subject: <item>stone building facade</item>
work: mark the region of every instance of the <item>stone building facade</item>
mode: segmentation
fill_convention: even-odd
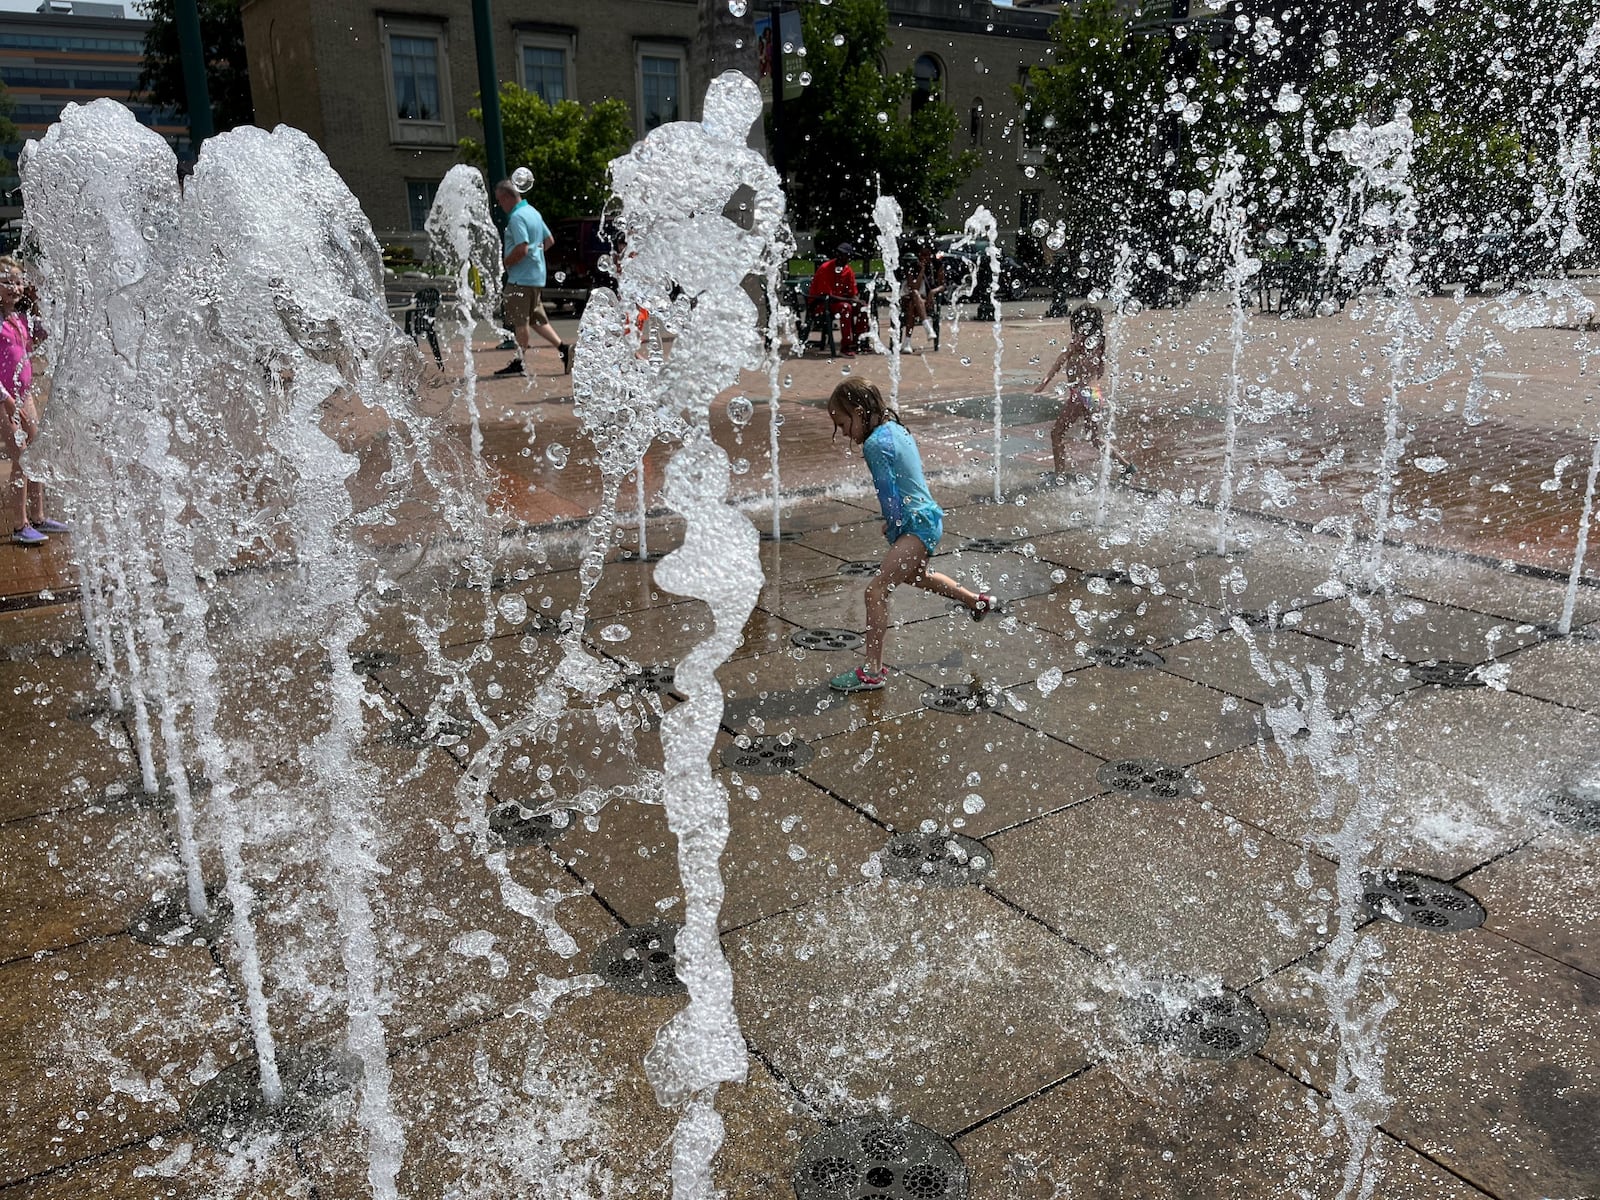
[[[457,160],[457,139],[483,136],[468,113],[477,103],[478,78],[470,0],[244,0],[242,11],[256,120],[266,128],[284,122],[307,131],[323,148],[386,242],[419,245],[421,225],[438,181]],[[1049,214],[1051,184],[1020,141],[1020,110],[1012,91],[1029,65],[1046,62],[1055,9],[995,7],[986,0],[890,0],[889,70],[915,66],[960,117],[956,148],[979,149],[984,163],[946,208],[953,229],[978,202],[989,206],[1005,229]],[[689,59],[697,21],[696,0],[497,0],[493,6],[496,62],[500,76],[551,97],[590,102],[615,96],[629,103],[641,135],[656,120],[698,118],[699,97],[691,93]]]

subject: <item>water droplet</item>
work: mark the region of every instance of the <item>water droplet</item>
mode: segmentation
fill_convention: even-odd
[[[832,44],[836,47],[842,47],[845,43],[845,37],[840,33],[835,33],[832,38]]]
[[[566,278],[566,272],[562,271],[558,271],[554,273],[554,278],[557,283],[563,283]]]
[[[747,13],[747,5],[746,0],[728,0],[728,8],[731,15],[736,18],[741,18]]]
[[[812,81],[812,74],[808,71],[802,71],[799,76],[799,81],[802,86],[808,86]]]
[[[985,800],[978,793],[968,793],[963,800],[963,811],[970,815],[981,812],[985,806]]]
[[[1030,179],[1034,178],[1037,173],[1036,167],[1030,166],[1025,167],[1024,172],[1025,176]]]
[[[496,606],[502,618],[510,624],[520,624],[527,619],[528,607],[525,597],[519,593],[509,593],[501,596],[497,602]]]
[[[740,427],[747,425],[753,416],[753,403],[749,398],[739,394],[729,399],[726,406],[727,417],[735,426]]]
[[[794,53],[795,47],[793,41],[785,41],[782,45],[783,53],[788,54]]]
[[[877,114],[877,119],[880,124],[887,124],[889,119],[888,115],[886,111],[880,110]]]
[[[546,449],[546,459],[558,470],[563,469],[568,462],[569,452],[566,447],[559,443],[554,443]]]
[[[1059,250],[1064,246],[1066,238],[1064,230],[1058,228],[1052,232],[1046,239],[1046,245],[1052,250]]]
[[[1050,667],[1040,674],[1036,682],[1038,688],[1042,696],[1048,696],[1061,685],[1063,674],[1059,667]]]
[[[632,631],[628,626],[618,623],[613,623],[602,628],[599,635],[602,640],[613,643],[618,643],[628,640],[632,635]]]
[[[1035,221],[1031,227],[1031,231],[1034,236],[1042,238],[1048,234],[1049,230],[1049,226],[1047,222],[1041,219]]]
[[[970,366],[972,363],[972,359],[967,356],[963,356],[960,360],[962,366]]]

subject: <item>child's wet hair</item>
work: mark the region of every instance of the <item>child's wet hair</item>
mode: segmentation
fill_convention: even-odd
[[[1070,326],[1074,332],[1086,338],[1092,336],[1104,339],[1104,315],[1101,309],[1091,304],[1085,304],[1080,306],[1071,313]]]
[[[837,407],[850,412],[860,412],[866,417],[869,431],[889,421],[901,423],[898,413],[887,404],[879,388],[869,381],[859,378],[851,378],[840,383],[833,391],[827,404],[830,411]]]

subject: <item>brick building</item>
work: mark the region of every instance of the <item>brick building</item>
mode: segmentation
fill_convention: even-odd
[[[267,128],[281,122],[303,129],[319,143],[364,207],[382,241],[416,245],[437,183],[457,160],[456,143],[463,136],[481,137],[481,128],[467,116],[478,96],[471,0],[244,0],[242,11],[256,120]],[[896,71],[914,65],[920,81],[954,107],[961,121],[955,147],[978,149],[985,161],[946,209],[953,227],[980,201],[993,209],[1002,226],[1016,227],[1048,213],[1050,183],[1019,139],[1018,105],[1011,91],[1028,66],[1045,62],[1053,8],[994,7],[988,0],[889,0],[890,36],[886,67]],[[633,109],[639,134],[661,120],[696,119],[700,99],[689,88],[689,55],[697,24],[696,0],[596,0],[558,5],[546,0],[497,0],[494,6],[496,64],[502,78],[541,92],[547,100],[621,98]]]

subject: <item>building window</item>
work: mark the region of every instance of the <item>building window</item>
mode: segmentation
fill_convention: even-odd
[[[938,60],[931,55],[925,54],[918,57],[913,65],[914,87],[911,99],[911,108],[913,115],[928,103],[938,98],[941,89],[942,71]]]
[[[1042,192],[1037,190],[1020,192],[1019,219],[1019,225],[1030,226],[1039,219],[1042,209]]]
[[[402,144],[454,144],[450,105],[447,47],[444,28],[441,24],[383,19],[382,34],[386,61],[391,137]]]
[[[408,210],[411,231],[420,232],[425,230],[428,217],[438,190],[437,181],[417,180],[407,180],[406,185]]]
[[[525,35],[519,38],[519,59],[522,75],[521,83],[525,90],[538,94],[547,105],[553,105],[561,101],[576,98],[571,76],[573,57],[571,39],[566,37]]]
[[[641,133],[647,133],[663,124],[683,119],[685,114],[681,112],[680,99],[684,93],[683,76],[686,56],[680,47],[646,46],[640,48],[638,55],[639,104],[638,117]]]
[[[972,145],[979,146],[983,144],[984,120],[984,104],[981,98],[975,98],[972,104],[969,115],[969,137]]]

